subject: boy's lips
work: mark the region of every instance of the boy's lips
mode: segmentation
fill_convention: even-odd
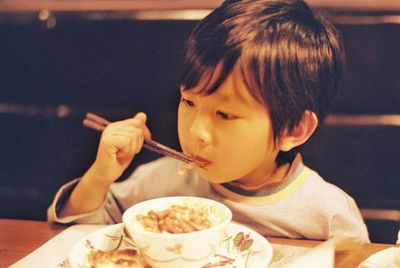
[[[202,163],[201,167],[206,167],[213,162],[211,162],[211,161],[204,158],[198,155],[196,155],[192,154],[192,157],[196,160]]]

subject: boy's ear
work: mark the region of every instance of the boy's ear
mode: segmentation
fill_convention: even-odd
[[[314,132],[318,125],[318,119],[315,113],[309,110],[306,110],[303,115],[301,120],[298,125],[291,132],[285,131],[282,137],[279,142],[278,146],[281,151],[288,151],[295,147],[296,147],[306,142]]]

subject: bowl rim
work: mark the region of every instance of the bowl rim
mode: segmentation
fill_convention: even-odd
[[[166,197],[161,197],[145,200],[137,203],[125,210],[122,217],[122,221],[124,225],[124,228],[129,229],[133,232],[137,232],[149,236],[157,238],[183,238],[196,236],[200,236],[204,233],[211,232],[215,229],[219,229],[223,226],[227,226],[232,220],[233,215],[231,209],[224,204],[218,201],[211,199],[202,197],[192,196],[164,196]],[[187,199],[185,198],[192,199],[203,200],[217,205],[223,208],[227,213],[227,218],[221,222],[208,228],[202,230],[185,233],[175,233],[177,234],[169,233],[159,233],[148,231],[142,228],[140,228],[133,230],[133,228],[128,228],[127,224],[129,211],[132,211],[140,205],[147,203],[155,202],[162,199],[178,199],[176,200]],[[128,235],[132,238],[131,234]],[[169,204],[168,206],[173,205]]]

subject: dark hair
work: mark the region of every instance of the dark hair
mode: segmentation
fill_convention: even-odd
[[[314,112],[321,123],[336,92],[338,81],[342,73],[344,55],[338,32],[330,23],[320,16],[316,16],[304,1],[298,0],[271,1],[267,0],[227,0],[205,18],[197,25],[188,39],[182,73],[178,83],[185,89],[189,90],[194,87],[205,77],[210,79],[217,65],[222,64],[222,71],[214,83],[201,89],[200,93],[207,95],[216,91],[236,64],[239,65],[243,78],[250,93],[257,101],[265,105],[270,112],[275,140],[279,139],[286,128],[291,131],[298,125],[306,108]]]

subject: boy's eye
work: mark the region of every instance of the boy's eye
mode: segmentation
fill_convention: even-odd
[[[219,117],[225,120],[231,120],[237,118],[236,116],[229,114],[226,113],[221,111],[218,111],[216,112]]]
[[[181,100],[181,102],[185,103],[187,106],[194,107],[195,105],[193,101],[186,99],[182,97]]]

